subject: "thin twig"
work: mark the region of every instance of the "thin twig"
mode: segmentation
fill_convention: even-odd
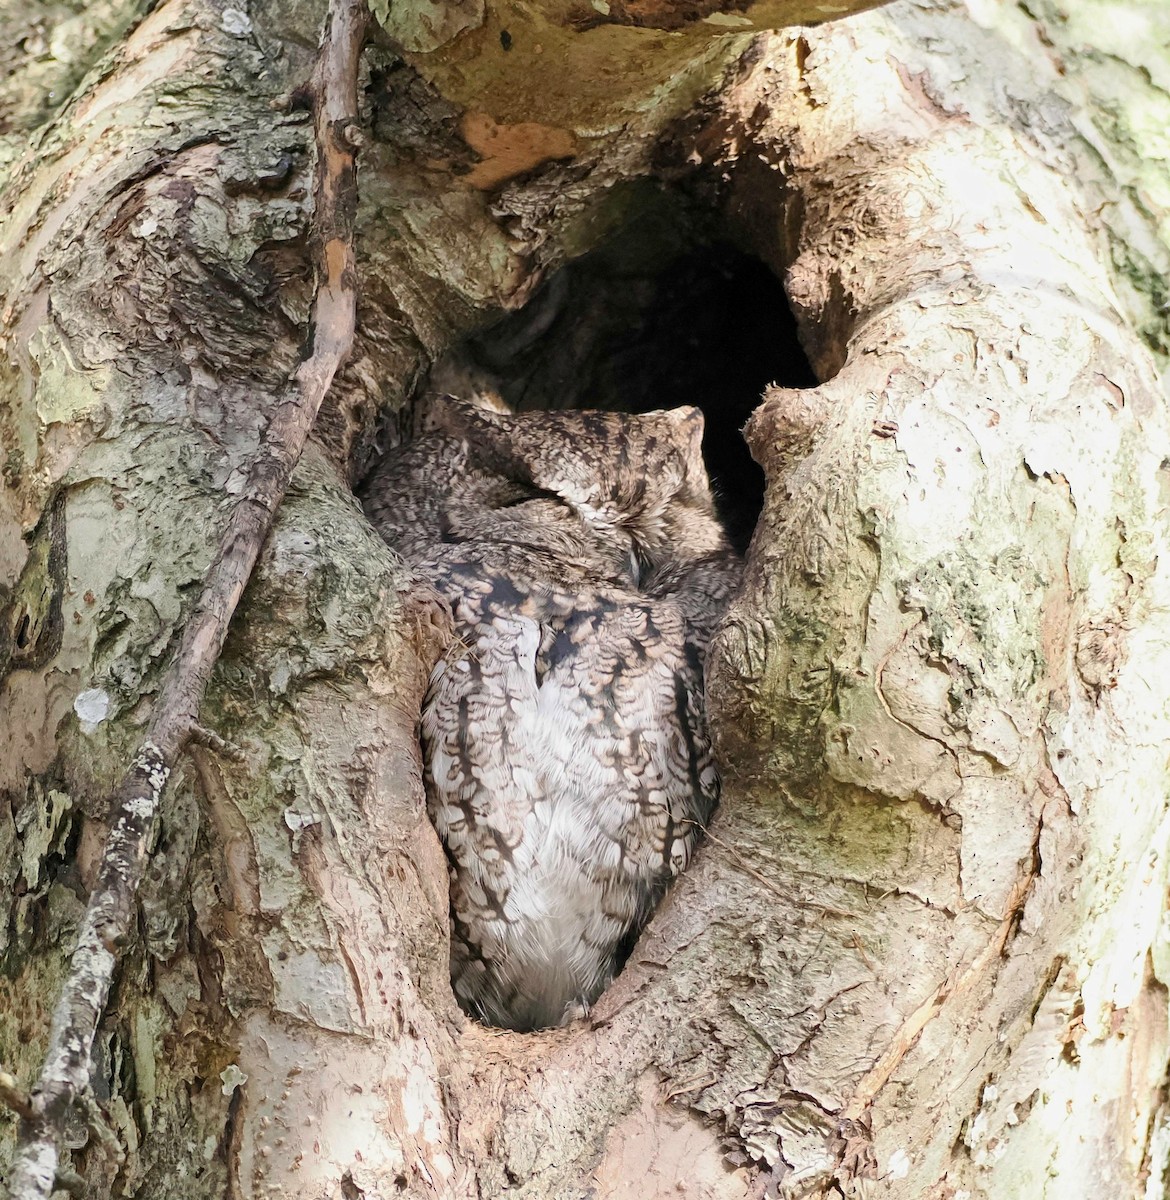
[[[34,1114],[30,1097],[19,1084],[15,1077],[5,1071],[0,1071],[0,1103],[23,1119],[30,1119]]]
[[[717,1082],[718,1076],[712,1071],[705,1072],[688,1078],[680,1082],[670,1089],[664,1097],[664,1101],[669,1103],[679,1096],[691,1091],[701,1091]]]
[[[328,388],[352,348],[356,316],[356,273],[352,234],[356,211],[357,71],[368,16],[364,0],[334,0],[308,92],[314,104],[317,150],[315,213],[317,286],[312,315],[312,347],[278,400],[244,492],[234,508],[175,657],[164,680],[142,745],[112,802],[114,818],[61,995],[53,1015],[45,1060],[22,1120],[10,1178],[12,1200],[46,1200],[71,1172],[60,1169],[58,1149],[67,1112],[88,1088],[92,1045],[122,947],[132,926],[135,893],[144,872],[151,832],[168,777],[197,723],[198,713],[228,628]]]
[[[220,756],[234,762],[243,762],[245,757],[243,750],[235,744],[229,742],[213,731],[199,724],[194,724],[190,730],[189,741],[211,750]]]

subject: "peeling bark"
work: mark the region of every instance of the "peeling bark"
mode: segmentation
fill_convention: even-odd
[[[1166,628],[1164,326],[1165,216],[1125,147],[1082,98],[1110,77],[1052,24],[997,6],[900,4],[826,25],[747,40],[698,4],[685,31],[654,29],[655,5],[592,6],[537,53],[526,9],[446,7],[432,47],[406,37],[367,52],[357,341],[292,482],[199,716],[242,754],[238,762],[202,748],[180,763],[162,811],[132,938],[94,1048],[90,1081],[123,1163],[73,1113],[66,1142],[95,1195],[520,1196],[631,1195],[960,1197],[1153,1195],[1166,1168]],[[526,1036],[482,1029],[460,1016],[447,985],[446,864],[423,805],[415,726],[428,671],[448,632],[424,589],[369,530],[349,491],[380,439],[394,436],[425,368],[463,338],[529,301],[560,265],[598,246],[648,203],[635,184],[651,173],[684,190],[783,278],[819,387],[769,389],[746,432],[769,482],[745,586],[713,648],[708,692],[727,782],[710,838],[588,1020]],[[8,358],[0,404],[6,461],[0,529],[4,630],[15,631],[0,699],[13,752],[0,758],[0,873],[14,897],[2,937],[0,1064],[28,1090],[112,815],[104,803],[147,723],[220,527],[297,356],[309,309],[310,129],[275,105],[309,75],[318,8],[251,11],[170,0],[137,21],[10,168],[1,234]],[[552,52],[562,42],[584,57],[571,71]]]

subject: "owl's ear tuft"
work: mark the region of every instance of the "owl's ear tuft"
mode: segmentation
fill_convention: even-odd
[[[688,451],[694,454],[700,454],[704,430],[704,416],[699,408],[692,406],[684,406],[678,408],[666,410],[664,415],[675,431],[680,445],[685,445]]]
[[[695,428],[701,436],[704,426],[704,419],[702,411],[698,407],[691,405],[687,405],[674,408],[663,410],[667,420],[678,428],[690,431]]]

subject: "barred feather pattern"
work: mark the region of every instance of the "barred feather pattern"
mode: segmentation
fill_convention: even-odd
[[[428,807],[451,863],[452,983],[462,1008],[486,1023],[521,1030],[558,1025],[587,1010],[611,979],[671,880],[684,868],[717,800],[719,784],[703,710],[703,660],[709,637],[738,582],[740,565],[718,522],[700,452],[703,416],[692,407],[638,415],[594,412],[500,413],[446,397],[431,411],[432,430],[383,458],[366,485],[363,504],[378,530],[435,588],[452,611],[456,638],[432,674],[421,722]]]

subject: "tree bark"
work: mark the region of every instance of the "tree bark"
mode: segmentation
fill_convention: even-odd
[[[359,173],[360,324],[354,356],[326,404],[219,663],[200,720],[242,751],[240,762],[197,748],[178,769],[92,1063],[92,1088],[121,1153],[77,1117],[65,1146],[95,1196],[701,1196],[1076,1197],[1160,1195],[1167,1166],[1167,617],[1165,349],[1166,207],[1144,172],[1141,112],[1119,100],[1122,58],[1146,72],[1149,106],[1170,68],[1141,45],[1085,53],[1079,25],[1053,3],[1031,16],[994,6],[902,3],[821,26],[755,36],[728,10],[634,4],[389,10],[389,42],[368,50],[367,139]],[[707,691],[726,784],[710,838],[592,1014],[569,1028],[524,1036],[483,1029],[460,1015],[448,989],[446,863],[425,814],[415,725],[429,670],[447,635],[441,613],[360,515],[350,485],[405,416],[421,373],[457,341],[534,296],[543,281],[650,204],[637,182],[652,174],[700,196],[727,232],[783,277],[819,387],[769,389],[745,433],[768,483],[743,589],[712,648]],[[286,99],[310,72],[321,8],[252,10],[169,0],[128,27],[130,10],[101,9],[113,44],[102,60],[75,63],[76,91],[47,121],[41,114],[64,75],[26,55],[10,86],[22,86],[1,231],[8,359],[0,409],[5,465],[0,517],[5,754],[0,757],[0,873],[13,896],[4,941],[0,1066],[30,1083],[107,829],[102,803],[132,755],[227,513],[297,355],[307,314],[312,132]],[[765,26],[781,10],[759,3],[741,18]]]

